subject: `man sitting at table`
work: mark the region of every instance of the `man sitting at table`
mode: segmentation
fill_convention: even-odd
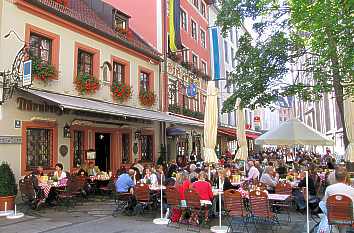
[[[135,172],[133,169],[129,169],[128,173],[124,172],[124,173],[120,175],[115,183],[116,192],[123,194],[126,193],[132,194],[128,200],[128,205],[125,210],[127,215],[132,215],[134,208],[136,204],[136,201],[132,195],[134,190],[133,189],[135,185],[134,184],[132,177],[134,176]]]
[[[274,168],[271,166],[267,166],[264,171],[259,181],[267,186],[267,191],[270,193],[275,193],[275,186],[277,185],[279,178],[279,174],[277,174],[276,177],[273,176],[274,172]]]
[[[90,162],[89,164],[89,168],[87,170],[87,174],[90,176],[96,176],[100,171],[100,169],[96,166],[95,166],[94,162]]]
[[[248,163],[249,169],[248,173],[247,180],[250,181],[258,180],[260,175],[260,174],[258,170],[254,165],[254,162],[253,161],[249,161]]]

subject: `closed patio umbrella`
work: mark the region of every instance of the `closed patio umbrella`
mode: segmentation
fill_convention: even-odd
[[[248,148],[245,130],[245,119],[244,110],[240,105],[241,100],[238,98],[235,103],[236,115],[237,119],[236,120],[237,127],[236,134],[239,148],[238,149],[235,155],[235,159],[240,159],[238,160],[246,161],[248,157]]]
[[[204,122],[204,161],[207,163],[217,163],[218,161],[215,151],[216,141],[217,140],[218,114],[217,99],[218,91],[213,81],[209,81],[207,89],[207,96],[205,109]]]
[[[346,149],[345,154],[345,159],[350,162],[354,162],[354,103],[352,98],[349,98],[344,101],[344,111],[345,115],[344,117],[345,121],[345,125],[347,133],[348,141],[349,139],[349,144]]]

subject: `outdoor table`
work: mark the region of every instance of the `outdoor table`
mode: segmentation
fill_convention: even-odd
[[[162,187],[160,185],[156,186],[150,185],[149,188],[151,191],[160,191],[161,189],[161,187],[164,191],[166,188],[166,186],[162,186]]]
[[[40,189],[42,189],[45,196],[45,198],[47,198],[49,194],[51,189],[54,188],[65,188],[66,186],[66,184],[62,184],[57,182],[52,183],[54,184],[42,183],[37,184],[42,188]]]
[[[268,199],[271,201],[286,201],[290,196],[291,195],[281,194],[268,194]]]

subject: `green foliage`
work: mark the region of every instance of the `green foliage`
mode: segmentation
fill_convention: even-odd
[[[0,196],[16,196],[17,194],[17,186],[15,177],[13,172],[9,165],[5,162],[2,162],[0,165]]]
[[[32,73],[33,75],[36,80],[40,80],[44,82],[48,82],[51,78],[53,78],[57,76],[57,71],[54,66],[41,61],[42,60],[36,57],[32,56],[31,55],[32,65]]]
[[[243,28],[244,19],[252,18],[252,28],[257,35],[252,39],[247,32],[239,38],[239,48],[236,55],[237,65],[230,78],[229,85],[235,84],[236,88],[233,94],[224,104],[223,111],[233,111],[236,98],[241,97],[241,106],[249,108],[264,107],[269,106],[281,96],[295,95],[304,101],[316,101],[322,98],[323,94],[334,92],[341,115],[343,118],[343,99],[347,96],[354,96],[354,78],[353,74],[354,60],[354,26],[353,1],[349,0],[342,1],[336,0],[321,1],[305,0],[285,0],[281,1],[275,0],[223,0],[221,4],[221,9],[216,22],[222,29],[224,36],[231,27]],[[311,77],[313,81],[304,80],[299,77]],[[292,78],[288,77],[291,70]]]

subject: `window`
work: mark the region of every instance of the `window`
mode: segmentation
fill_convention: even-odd
[[[235,57],[234,50],[231,46],[231,61],[233,69],[235,66],[236,65],[234,55]]]
[[[205,31],[202,30],[200,31],[201,35],[201,43],[203,48],[206,48],[206,35]]]
[[[230,82],[229,77],[230,79],[230,74],[227,70],[226,72],[226,81],[227,93],[230,93],[231,91],[231,86],[229,82]]]
[[[122,162],[123,164],[130,163],[130,135],[127,133],[123,133],[122,136]]]
[[[195,67],[198,68],[198,57],[194,54],[192,54],[192,62]]]
[[[199,0],[193,0],[193,4],[198,10],[199,8]]]
[[[41,62],[49,64],[51,64],[52,43],[52,40],[42,36],[35,34],[31,33],[30,36],[30,50],[29,48],[30,55],[41,60]]]
[[[51,129],[33,128],[26,128],[26,151],[27,159],[26,170],[31,170],[36,167],[41,166],[44,168],[51,168],[51,161],[53,156],[52,152],[54,151],[52,146],[53,142],[53,133]]]
[[[120,83],[124,83],[125,77],[125,66],[122,64],[117,62],[113,62],[113,82]]]
[[[229,60],[228,59],[228,48],[227,41],[224,41],[224,49],[225,57],[225,61],[227,64]]]
[[[228,112],[228,126],[231,126],[232,124],[232,117],[231,112]]]
[[[145,72],[140,72],[140,89],[141,93],[143,90],[144,92],[149,90],[149,74]]]
[[[187,31],[187,16],[185,11],[181,10],[181,27],[185,30]]]
[[[195,23],[192,19],[191,22],[191,28],[192,38],[196,40],[197,40],[197,28],[196,21]]]
[[[188,109],[189,109],[189,97],[187,95],[187,90],[185,85],[182,85],[181,88],[182,96],[182,100],[183,108]]]
[[[233,43],[234,41],[233,29],[231,28],[229,32],[230,38],[230,39]]]
[[[195,98],[193,100],[193,109],[195,112],[199,112],[199,104],[198,93]]]
[[[77,74],[84,73],[92,75],[93,73],[93,54],[87,52],[80,49],[78,51],[78,59]]]
[[[183,48],[182,53],[183,62],[188,62],[188,49],[187,48]]]
[[[203,61],[201,61],[201,66],[203,67],[201,67],[204,74],[207,74],[207,66],[205,62]]]
[[[84,132],[75,130],[74,133],[74,141],[73,145],[74,149],[74,159],[73,163],[74,167],[80,167],[82,164],[84,160]]]
[[[205,18],[206,16],[206,5],[203,3],[201,3],[201,13]]]
[[[141,138],[141,161],[146,162],[152,162],[153,160],[153,139],[152,135],[142,135]]]

